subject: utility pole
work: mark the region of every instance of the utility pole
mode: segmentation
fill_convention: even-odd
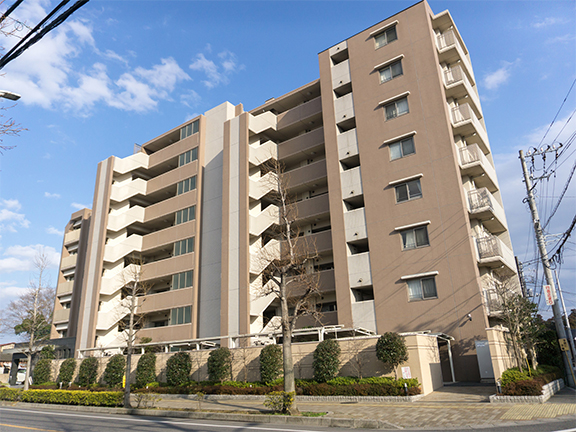
[[[552,306],[556,330],[559,339],[566,339],[566,332],[562,320],[562,316],[559,303],[558,296],[556,292],[553,276],[549,261],[544,237],[533,192],[532,184],[525,160],[524,152],[520,149],[519,156],[521,163],[528,197],[527,198],[531,213],[536,238],[547,283],[551,288],[553,296],[553,302]],[[569,387],[576,387],[573,377],[573,371],[571,363],[563,354],[562,356]]]

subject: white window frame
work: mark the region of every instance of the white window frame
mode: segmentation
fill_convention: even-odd
[[[437,285],[435,279],[439,272],[437,271],[430,272],[404,276],[400,279],[405,281],[407,285],[407,289],[408,299],[409,302],[416,301],[436,299],[438,298],[438,292]],[[433,280],[434,286],[434,295],[425,296],[423,284],[421,283],[425,280]],[[410,290],[410,283],[412,283],[412,287],[416,288],[411,295]],[[417,287],[416,283],[419,283],[419,293]],[[413,294],[420,294],[417,296]]]

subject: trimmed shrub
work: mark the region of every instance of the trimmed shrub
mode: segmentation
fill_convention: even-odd
[[[86,387],[96,382],[98,366],[98,360],[94,357],[89,357],[84,359],[83,359],[80,365],[78,377],[78,382],[81,387]]]
[[[376,346],[376,357],[385,364],[391,367],[394,371],[395,376],[397,379],[397,367],[408,360],[408,350],[404,338],[396,333],[389,332],[382,335],[378,340]]]
[[[59,375],[57,381],[64,383],[71,383],[76,369],[76,360],[73,358],[67,358],[60,366]]]
[[[179,386],[189,382],[189,378],[192,364],[189,353],[185,352],[177,352],[168,359],[166,367],[166,371],[167,383],[172,386]]]
[[[156,356],[153,352],[143,354],[139,359],[136,370],[136,380],[135,384],[138,388],[145,387],[149,383],[156,382]]]
[[[123,355],[119,354],[116,354],[109,359],[106,368],[104,372],[103,379],[110,387],[117,387],[121,386],[124,377],[126,361]]]
[[[230,350],[226,347],[222,347],[212,351],[209,355],[208,362],[208,369],[209,379],[212,381],[218,381],[222,382],[226,379],[231,377],[232,355]]]
[[[339,358],[341,351],[339,344],[335,339],[327,339],[318,344],[313,354],[313,361],[314,379],[319,382],[323,383],[335,378],[338,372],[340,364]]]
[[[22,402],[59,404],[73,405],[96,406],[121,406],[123,402],[123,392],[111,392],[107,391],[99,392],[81,391],[59,390],[28,390],[22,392],[20,398]]]
[[[542,384],[536,379],[532,379],[528,380],[523,380],[515,382],[510,382],[504,387],[502,391],[504,395],[517,396],[540,396],[542,393]]]
[[[510,383],[527,380],[531,379],[527,371],[520,372],[518,368],[514,367],[506,370],[502,373],[501,380],[502,386],[506,386]]]
[[[34,368],[33,373],[33,383],[36,385],[46,383],[52,381],[52,360],[47,358],[43,358],[38,361]]]
[[[260,369],[261,381],[267,384],[271,383],[279,377],[283,370],[283,363],[282,348],[278,345],[273,344],[264,346],[259,356],[260,364]]]
[[[42,359],[48,359],[52,360],[56,358],[54,346],[52,345],[45,345],[41,350],[39,354],[41,360]]]
[[[285,413],[289,413],[295,399],[295,392],[276,391],[268,394],[263,404],[265,406],[269,408],[275,412]]]
[[[0,400],[11,401],[18,401],[20,400],[20,396],[23,390],[21,389],[8,388],[4,387],[0,387]]]

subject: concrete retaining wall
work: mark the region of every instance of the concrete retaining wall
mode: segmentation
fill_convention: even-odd
[[[520,404],[524,403],[539,404],[545,403],[549,399],[556,393],[565,387],[563,379],[559,379],[551,382],[545,385],[542,390],[542,395],[538,396],[522,396],[490,395],[490,403],[513,403]]]
[[[423,394],[428,394],[438,388],[442,387],[443,383],[437,342],[435,337],[424,335],[410,335],[405,338],[409,353],[409,361],[398,368],[398,376],[402,377],[401,367],[409,367],[411,376],[418,379],[421,384]],[[341,351],[339,376],[394,376],[394,371],[387,368],[376,358],[375,347],[378,337],[339,340]],[[237,381],[247,381],[251,382],[260,380],[259,365],[259,357],[262,347],[232,348],[233,358],[232,378]],[[313,354],[318,342],[295,343],[292,348],[296,378],[313,378]],[[189,351],[192,361],[190,380],[201,381],[208,380],[207,363],[210,350]],[[166,381],[166,362],[173,353],[157,353],[156,362],[157,380],[161,382]],[[99,361],[98,380],[102,380],[103,373],[110,357],[100,357]],[[131,382],[135,382],[135,372],[140,354],[133,356],[130,378]],[[55,380],[63,360],[53,360],[53,376]],[[74,380],[76,380],[81,360],[77,360],[77,366]]]

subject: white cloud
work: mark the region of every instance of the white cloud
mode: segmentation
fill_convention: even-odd
[[[566,35],[559,36],[545,40],[547,44],[559,44],[572,42],[576,39],[576,35],[572,34],[564,34]]]
[[[0,282],[0,300],[2,300],[2,303],[6,304],[10,301],[25,293],[29,289],[26,287],[18,287],[16,281],[9,281],[5,282]]]
[[[82,204],[74,202],[72,204],[71,202],[71,207],[76,208],[74,209],[80,210],[85,208],[89,208],[91,207],[83,204]]]
[[[30,271],[34,270],[34,259],[39,253],[43,253],[47,256],[49,267],[54,268],[58,267],[60,259],[60,254],[52,247],[39,244],[34,245],[25,246],[17,245],[8,247],[3,254],[4,258],[0,258],[0,273],[7,273],[23,271]]]
[[[518,58],[511,62],[506,61],[502,61],[502,67],[490,73],[485,74],[483,79],[483,83],[486,89],[491,90],[496,90],[502,85],[508,82],[509,78],[510,78],[512,69],[516,66],[520,64],[521,60]]]
[[[62,236],[64,235],[64,231],[58,229],[51,226],[47,228],[46,231],[48,234],[52,234],[60,236]]]
[[[18,200],[2,200],[0,203],[0,231],[17,232],[17,228],[28,228],[30,224],[23,213],[18,213],[21,207],[21,205]]]
[[[568,22],[565,18],[547,17],[531,24],[531,26],[538,29],[541,28],[547,27],[553,25],[564,24]]]
[[[195,91],[190,89],[191,90],[186,91],[181,94],[180,99],[181,103],[182,103],[190,108],[197,106],[201,100],[201,96],[196,92]]]
[[[542,143],[542,145],[549,145],[553,144],[553,140],[556,142],[564,143],[576,128],[576,117],[571,117],[568,115],[564,117],[556,120],[552,126],[544,125],[536,128],[531,131],[525,136],[527,144],[532,147],[536,147],[540,145],[540,143],[545,135],[546,133],[546,137]],[[550,131],[547,130],[550,126]]]
[[[219,66],[213,61],[206,58],[204,54],[201,53],[197,54],[196,60],[189,66],[191,70],[203,72],[205,73],[207,79],[202,81],[207,88],[211,89],[221,84],[226,85],[229,81],[229,75],[245,67],[242,65],[238,66],[236,55],[229,51],[224,51],[218,54],[220,65]]]
[[[17,88],[22,97],[22,102],[31,105],[37,105],[47,109],[62,109],[71,111],[80,116],[87,116],[97,103],[127,111],[144,112],[155,108],[160,100],[169,100],[177,84],[190,78],[172,58],[161,59],[160,64],[153,65],[148,69],[141,67],[130,69],[128,62],[125,58],[111,50],[101,52],[97,47],[91,22],[76,19],[68,21],[42,39],[5,68],[4,85],[8,88]],[[41,0],[32,0],[29,6],[19,8],[17,18],[23,21],[35,23],[47,14],[43,7],[48,3]],[[76,59],[85,50],[89,50],[99,55],[103,62],[97,62],[88,67],[78,67]],[[106,67],[105,61],[116,63],[120,61],[127,70],[115,79]]]
[[[47,198],[60,198],[61,196],[61,195],[57,193],[53,193],[45,192],[44,196]]]

